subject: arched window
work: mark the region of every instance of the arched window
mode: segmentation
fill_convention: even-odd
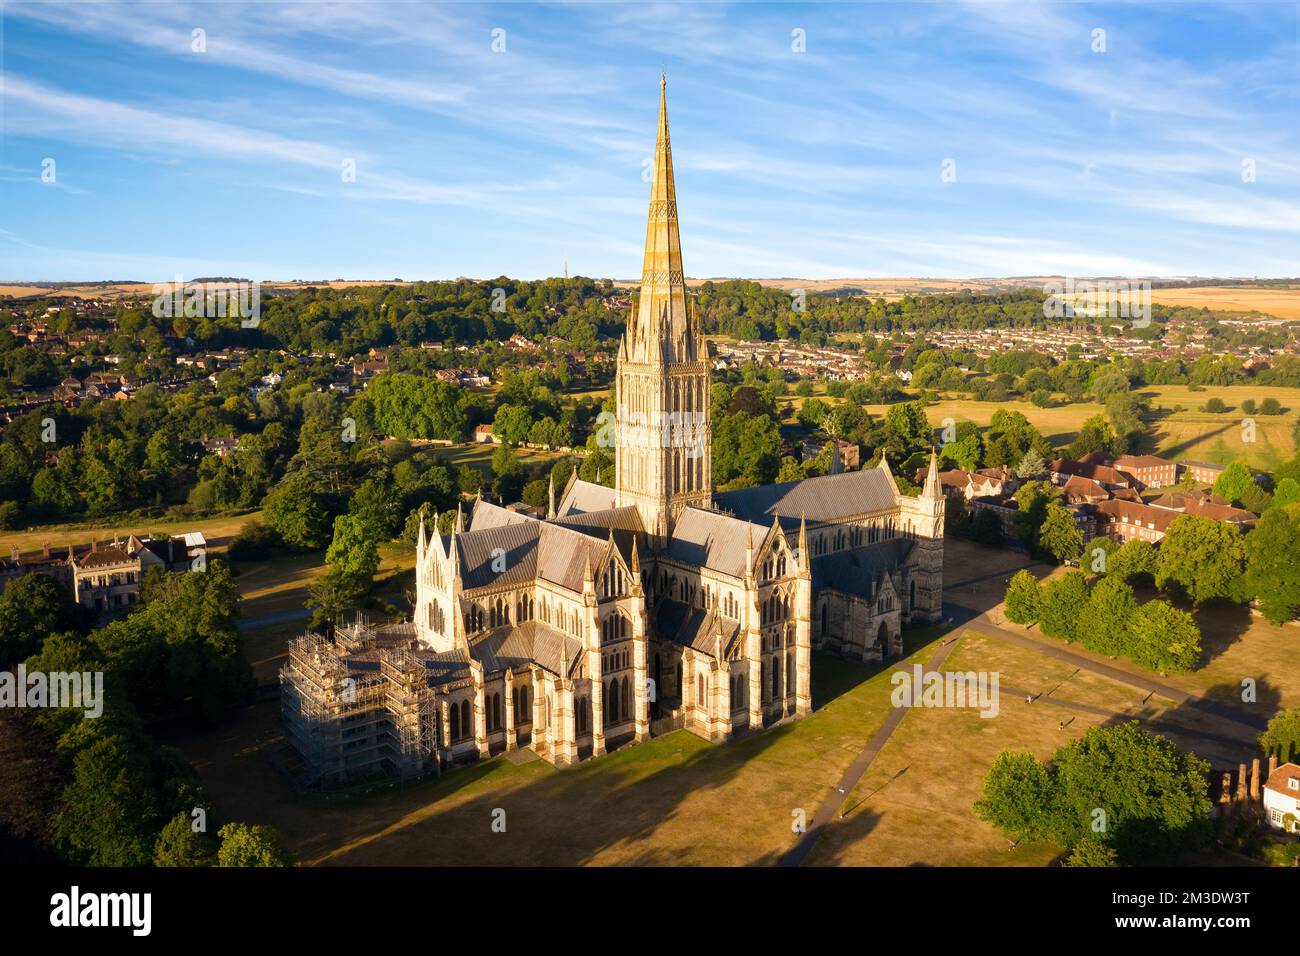
[[[502,728],[501,697],[499,694],[494,694],[492,709],[494,730],[499,730]]]
[[[611,725],[619,722],[619,684],[617,679],[610,681],[606,703],[607,719]]]
[[[450,738],[454,741],[459,739],[461,735],[461,727],[459,715],[460,711],[458,705],[452,704],[450,708]]]
[[[524,685],[519,688],[519,709],[516,715],[516,722],[531,723],[531,716],[529,713],[529,690],[527,685]],[[518,716],[522,713],[522,717]]]
[[[471,719],[470,704],[468,700],[464,700],[461,704],[461,727],[463,736],[470,736],[473,732],[473,725]]]
[[[631,713],[630,698],[630,685],[627,677],[623,677],[621,684],[621,710],[624,720],[628,719]]]

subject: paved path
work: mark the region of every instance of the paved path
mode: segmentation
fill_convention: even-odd
[[[945,613],[951,615],[956,625],[994,636],[1009,643],[1044,654],[1074,666],[1166,698],[1217,718],[1232,721],[1258,731],[1266,729],[1267,720],[1264,716],[1248,713],[1228,703],[1193,694],[1168,684],[1093,659],[1070,650],[1067,645],[1008,630],[991,622],[986,615],[956,601],[944,604]]]
[[[780,860],[778,866],[795,867],[801,864],[817,841],[825,827],[838,817],[845,802],[892,734],[901,723],[910,707],[894,707],[881,727],[842,776],[834,791],[817,810],[810,825],[798,841]],[[924,668],[924,674],[938,670],[957,643],[957,638],[952,638],[938,648]]]

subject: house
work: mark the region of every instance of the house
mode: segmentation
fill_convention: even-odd
[[[991,497],[1002,497],[1015,491],[1019,483],[1013,475],[993,469],[983,469],[973,472],[957,469],[938,472],[939,483],[945,495],[952,497],[961,497],[968,501],[978,498]],[[929,469],[921,469],[916,472],[915,481],[923,485]]]
[[[1050,462],[1048,468],[1052,481],[1058,485],[1064,485],[1072,475],[1089,479],[1111,490],[1131,487],[1134,482],[1131,478],[1113,467],[1099,462],[1096,456],[1088,456],[1081,460],[1060,459]]]
[[[1177,463],[1180,471],[1180,478],[1183,473],[1190,474],[1193,480],[1199,483],[1213,484],[1224,470],[1224,466],[1198,461],[1185,461]]]
[[[481,424],[474,427],[474,442],[478,443],[493,444],[500,444],[500,440],[494,436],[492,424]]]
[[[802,452],[803,461],[807,462],[815,460],[828,444],[833,445],[838,455],[840,467],[856,469],[861,467],[860,447],[856,444],[839,439],[831,439],[827,442],[822,442],[815,440],[810,440],[803,445]]]
[[[1162,488],[1176,484],[1178,467],[1175,462],[1151,455],[1122,455],[1115,459],[1113,467],[1134,479],[1139,486],[1145,488]]]
[[[1243,531],[1252,528],[1258,520],[1258,516],[1247,510],[1234,507],[1224,499],[1208,491],[1194,492],[1180,492],[1163,495],[1151,502],[1151,506],[1188,514],[1193,514],[1234,525]]]
[[[1110,499],[1112,496],[1109,490],[1093,479],[1075,475],[1071,475],[1062,486],[1065,501],[1070,504],[1093,504]]]
[[[1142,540],[1154,544],[1162,540],[1170,524],[1179,516],[1176,512],[1126,500],[1110,499],[1093,504],[1093,511],[1096,516],[1097,534],[1106,536],[1123,543],[1133,540]]]
[[[239,439],[236,435],[228,437],[203,438],[200,443],[206,453],[215,455],[219,458],[224,458],[238,448]]]
[[[1272,827],[1290,832],[1300,832],[1300,765],[1288,762],[1272,770],[1264,786],[1263,795],[1263,803],[1266,821]]]

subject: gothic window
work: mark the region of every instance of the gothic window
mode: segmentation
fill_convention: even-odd
[[[461,723],[462,735],[467,736],[473,734],[473,726],[471,718],[470,704],[468,700],[464,700],[461,704]]]
[[[516,716],[516,722],[531,723],[531,717],[529,714],[529,702],[528,704],[529,691],[528,686],[524,685],[519,688],[519,711],[523,716]]]
[[[619,686],[617,679],[615,679],[610,682],[606,699],[606,722],[611,725],[616,724],[619,718],[618,698]]]
[[[702,673],[697,676],[697,706],[707,708],[705,684],[705,678]]]
[[[627,677],[623,677],[621,684],[621,712],[623,713],[624,719],[628,719],[631,712],[630,705],[630,685]]]

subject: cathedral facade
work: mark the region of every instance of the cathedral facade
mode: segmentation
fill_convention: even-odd
[[[286,735],[301,759],[307,783],[332,786],[383,772],[416,777],[461,762],[527,747],[560,767],[601,754],[612,747],[683,728],[716,742],[810,712],[813,648],[867,661],[900,654],[903,625],[937,621],[941,616],[944,500],[933,455],[924,489],[916,498],[901,494],[886,464],[789,483],[718,493],[711,488],[710,354],[686,292],[663,80],[640,295],[620,344],[616,377],[615,486],[573,479],[552,498],[545,521],[477,500],[467,523],[459,517],[450,535],[418,533],[414,619],[401,625],[340,627],[331,641],[310,632],[294,642],[281,678]]]

